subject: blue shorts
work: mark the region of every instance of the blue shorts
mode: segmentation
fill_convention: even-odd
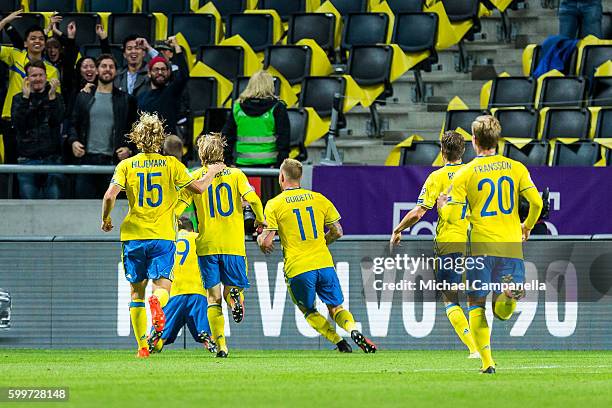
[[[525,269],[523,259],[492,256],[481,257],[471,256],[475,261],[473,267],[467,269],[466,275],[470,288],[466,291],[467,295],[474,297],[486,297],[490,290],[478,289],[483,284],[498,283],[502,283],[502,278],[507,275],[512,275],[512,283],[524,283],[525,279]],[[473,288],[475,280],[478,280],[477,287]],[[493,291],[497,294],[502,293],[499,291]],[[481,265],[478,261],[478,259],[482,260]]]
[[[196,342],[203,342],[198,335],[203,331],[211,335],[211,333],[207,316],[207,308],[208,304],[205,296],[198,294],[188,294],[184,295],[179,295],[171,297],[166,305],[163,309],[166,317],[166,321],[162,336],[165,345],[173,344],[181,328],[186,324],[192,336]]]
[[[198,262],[205,289],[211,288],[221,283],[225,286],[234,286],[240,288],[246,288],[250,287],[247,276],[247,268],[246,257],[235,255],[227,255],[220,254],[216,255],[198,256]]]
[[[464,269],[463,269],[465,258],[462,253],[450,253],[452,254],[439,255],[436,263],[435,276],[437,282],[446,282],[450,284],[458,284],[463,281],[464,273]]]
[[[344,299],[340,284],[334,267],[327,267],[327,268],[312,270],[287,279],[287,284],[290,296],[295,304],[304,308],[309,312],[316,311],[315,302],[315,297],[317,294],[323,303],[330,306],[338,306],[343,304]]]
[[[131,240],[122,243],[122,260],[126,279],[131,283],[139,283],[146,279],[156,280],[162,278],[173,280],[173,272],[175,252],[175,242],[168,240]]]

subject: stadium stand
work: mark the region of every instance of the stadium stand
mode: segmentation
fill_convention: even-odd
[[[551,108],[545,114],[544,125],[542,135],[542,140],[548,140],[560,138],[571,138],[588,139],[590,120],[590,112],[586,109],[573,109]]]
[[[85,0],[85,12],[99,12],[122,13],[129,13],[133,11],[133,0]]]
[[[198,59],[218,72],[223,74],[224,77],[231,81],[243,75],[244,69],[244,49],[238,46],[225,46],[212,45],[199,47]]]
[[[596,139],[601,138],[612,138],[612,109],[608,108],[604,108],[599,111],[594,136]]]
[[[361,13],[367,11],[368,1],[366,0],[329,0],[342,16],[347,15],[351,13]]]
[[[596,142],[580,142],[569,144],[558,143],[555,147],[553,161],[553,166],[593,166],[596,162],[599,151],[599,146]]]
[[[150,13],[157,12],[166,14],[177,13],[186,13],[190,11],[190,0],[174,0],[170,1],[164,0],[142,0],[142,11],[146,13]]]
[[[382,44],[386,42],[389,20],[388,14],[383,13],[353,13],[346,15],[343,19],[343,31],[341,45],[341,52],[350,51],[354,45],[371,45]]]
[[[538,107],[542,108],[547,107],[579,107],[583,105],[587,95],[587,81],[582,77],[548,77],[543,79],[539,103]]]
[[[423,9],[425,2],[424,0],[386,0],[389,7],[394,14],[409,12],[419,12],[423,11]]]
[[[52,12],[54,11],[62,13],[67,12],[73,12],[77,11],[77,0],[30,0],[29,5],[31,11],[44,12]]]
[[[612,106],[612,77],[597,77],[593,78],[589,103],[589,106]]]
[[[268,46],[265,51],[264,68],[273,67],[279,71],[292,86],[302,82],[306,76],[310,74],[312,59],[312,51],[310,47],[306,46],[287,46],[282,45],[278,46]]]
[[[168,25],[168,35],[175,35],[180,32],[187,38],[192,52],[196,52],[202,46],[216,44],[216,21],[213,14],[208,14],[178,13],[174,13],[169,16]]]
[[[346,127],[338,141],[340,147],[374,149],[378,154],[348,154],[356,162],[380,163],[393,141],[385,136],[387,131],[401,132],[401,138],[416,134],[426,140],[438,139],[440,131],[459,127],[469,132],[470,122],[476,116],[491,109],[503,123],[505,137],[558,138],[546,123],[548,116],[570,115],[553,108],[606,107],[611,105],[609,70],[595,75],[597,68],[612,58],[612,45],[604,41],[583,43],[572,55],[562,76],[549,76],[539,79],[529,77],[542,58],[541,41],[556,31],[556,11],[532,2],[525,9],[518,0],[498,9],[498,1],[456,0],[332,0],[328,2],[307,0],[262,0],[255,2],[244,0],[179,1],[143,0],[30,0],[28,13],[12,24],[21,35],[32,24],[45,25],[45,17],[35,11],[59,11],[64,18],[58,28],[65,33],[69,21],[77,22],[76,40],[82,55],[96,56],[101,52],[94,26],[100,21],[108,32],[113,54],[123,64],[121,44],[126,36],[134,33],[148,39],[151,45],[172,35],[182,33],[193,56],[190,67],[200,62],[199,87],[193,91],[203,99],[190,103],[208,124],[207,112],[226,108],[240,91],[243,80],[258,69],[272,67],[285,96],[290,88],[296,103],[287,107],[302,109],[311,107],[328,126],[332,94],[339,89],[344,97]],[[321,137],[324,133],[319,126],[318,134],[309,136],[310,157],[318,158],[317,151],[325,147]],[[314,40],[326,54],[333,67],[322,74],[319,51],[299,41]],[[528,58],[519,63],[523,49],[516,47],[517,34],[532,44]],[[447,101],[458,95],[465,103],[463,109],[445,112]],[[15,9],[20,1],[0,0],[0,10],[5,14]],[[495,75],[486,104],[482,106],[481,87]],[[469,72],[475,64],[493,70],[483,78]],[[597,132],[588,122],[585,130],[581,127],[580,138],[586,140]],[[511,39],[502,34],[507,18],[513,19]],[[604,38],[608,36],[610,13],[603,13]],[[10,44],[10,39],[3,31],[1,43]],[[306,134],[318,120],[311,118]],[[595,117],[596,113],[580,110],[581,114]],[[454,70],[457,65],[463,65],[461,73]]]
[[[226,28],[228,37],[239,35],[257,52],[263,51],[266,47],[274,44],[274,17],[270,14],[229,14]]]
[[[241,13],[247,9],[247,0],[210,0],[210,3],[214,4],[215,8],[216,8],[223,18],[225,18],[231,14]]]
[[[503,154],[508,157],[529,166],[543,166],[547,164],[548,150],[548,145],[546,142],[538,141],[532,141],[521,147],[516,146],[510,143],[506,143]]]
[[[287,41],[290,44],[295,44],[303,39],[312,39],[331,56],[334,52],[334,33],[336,21],[335,15],[331,13],[298,13],[292,15],[289,19]]]
[[[135,34],[140,37],[144,37],[150,41],[155,38],[155,20],[152,15],[144,14],[122,13],[114,13],[110,15],[108,22],[110,28],[108,29],[110,42],[114,44],[122,44],[125,38],[133,34]]]
[[[493,82],[489,104],[489,109],[494,108],[500,108],[521,106],[526,107],[533,107],[534,103],[536,88],[536,83],[534,79],[527,77],[497,77]]]
[[[77,31],[75,40],[78,47],[87,44],[93,44],[97,42],[98,38],[96,34],[96,25],[100,23],[100,17],[94,13],[89,14],[83,13],[60,13],[63,19],[59,25],[59,27],[62,32],[66,32],[69,22],[75,22]]]
[[[279,15],[283,21],[287,21],[290,17],[292,15],[296,13],[302,13],[306,12],[306,0],[261,0],[261,4],[260,8],[266,10],[275,10]]]
[[[498,119],[502,127],[502,131],[501,136],[505,138],[525,138],[534,139],[537,137],[538,127],[538,112],[531,109],[500,109],[495,112],[494,116]]]

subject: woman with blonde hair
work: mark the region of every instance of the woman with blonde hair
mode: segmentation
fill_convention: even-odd
[[[289,154],[289,147],[290,127],[285,103],[274,94],[274,79],[267,71],[257,71],[250,79],[246,88],[235,102],[226,124],[222,132],[227,141],[225,156],[227,164],[233,163],[241,167],[279,167],[282,162]]]

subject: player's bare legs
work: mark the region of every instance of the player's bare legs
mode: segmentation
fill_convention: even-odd
[[[212,333],[213,341],[217,344],[218,348],[217,357],[224,358],[228,356],[228,349],[224,333],[225,322],[222,310],[222,294],[221,283],[207,289],[207,296],[208,304],[207,315]]]
[[[468,347],[470,353],[468,358],[475,359],[480,358],[476,345],[471,332],[469,329],[469,324],[462,309],[459,304],[458,293],[457,291],[446,291],[442,292],[442,299],[443,299],[447,316],[460,340]]]
[[[148,281],[147,279],[136,283],[130,283],[131,292],[130,315],[131,322],[138,345],[138,350],[137,357],[142,358],[149,357],[149,353],[146,336],[147,324],[146,310],[144,301],[145,295],[145,291]]]
[[[486,297],[476,297],[468,296],[469,324],[472,334],[482,361],[481,373],[487,374],[491,374],[495,373],[495,364],[492,358],[492,355],[490,343],[490,328],[489,328],[485,313]]]
[[[165,314],[163,308],[168,301],[172,283],[169,279],[163,278],[153,280],[152,285],[153,294],[149,297],[149,303],[152,320],[152,329],[148,341],[149,352],[153,351],[156,347],[162,336],[166,320]]]
[[[165,324],[165,315],[162,309],[168,301],[172,283],[169,279],[161,278],[153,281],[153,295],[149,298],[149,302],[151,310],[152,319],[152,323],[156,331],[160,332],[163,331]]]
[[[351,335],[352,340],[366,353],[375,353],[377,349],[376,345],[372,341],[365,337],[362,333],[358,331],[352,314],[341,305],[334,306],[327,305],[330,314],[336,323]]]
[[[240,323],[243,319],[245,310],[244,303],[244,289],[239,287],[233,286],[224,286],[223,291],[223,296],[230,309],[232,313],[233,318],[236,323]]]

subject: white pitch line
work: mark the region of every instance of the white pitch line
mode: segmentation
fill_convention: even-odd
[[[579,366],[557,365],[547,365],[543,366],[523,366],[521,367],[503,366],[499,369],[503,371],[522,370],[545,369],[585,369],[604,368],[608,368],[612,369],[612,365],[591,365],[585,366],[583,365]],[[412,372],[455,372],[459,371],[470,372],[474,369],[448,368],[433,368],[431,369],[421,369],[409,370]]]

